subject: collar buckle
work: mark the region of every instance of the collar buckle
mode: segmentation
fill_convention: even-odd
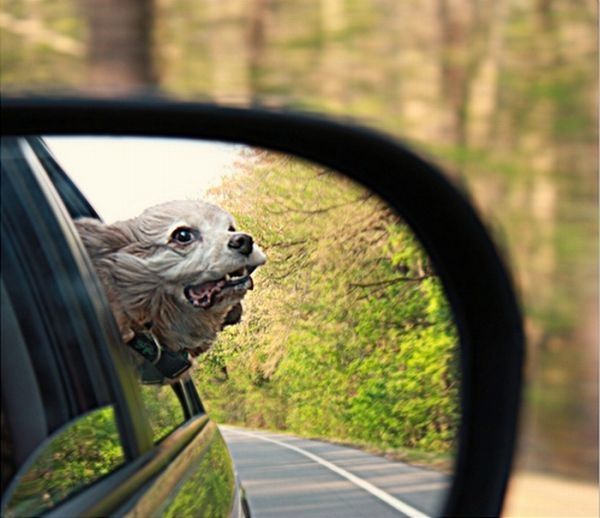
[[[146,360],[140,368],[141,379],[143,384],[160,384],[165,382],[165,377],[172,381],[191,368],[192,364],[187,351],[175,352],[162,347],[152,332],[148,331],[149,332],[137,333],[133,339],[127,344]]]

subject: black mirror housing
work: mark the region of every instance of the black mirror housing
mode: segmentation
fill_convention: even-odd
[[[79,98],[66,99],[16,98],[3,97],[2,102],[2,136],[49,135],[103,135],[169,137],[212,140],[250,145],[290,154],[334,169],[365,186],[386,201],[411,227],[429,255],[441,279],[453,311],[460,337],[462,389],[461,398],[462,413],[454,479],[443,514],[452,516],[465,515],[487,516],[500,514],[513,456],[521,391],[524,344],[521,315],[509,274],[484,226],[472,206],[438,169],[393,139],[368,129],[311,115],[266,110],[231,108],[208,104],[199,104],[147,99],[104,100]]]

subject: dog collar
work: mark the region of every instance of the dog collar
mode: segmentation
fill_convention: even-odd
[[[162,383],[165,378],[174,379],[188,370],[192,364],[189,358],[188,351],[176,352],[163,348],[151,332],[146,332],[142,333],[137,333],[132,340],[126,344],[143,357],[146,361],[141,367],[142,382],[147,384]]]

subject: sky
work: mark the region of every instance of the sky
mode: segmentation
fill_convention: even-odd
[[[234,164],[243,148],[239,145],[178,139],[114,137],[44,137],[46,142],[61,166],[83,193],[105,222],[109,223],[133,217],[141,213],[145,208],[162,202],[180,199],[202,199],[209,188],[219,184],[225,175],[234,174]]]

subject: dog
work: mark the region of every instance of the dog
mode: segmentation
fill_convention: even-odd
[[[240,322],[242,314],[241,302],[248,290],[253,289],[252,272],[267,261],[265,254],[249,234],[237,231],[233,217],[223,209],[205,202],[185,200],[169,202],[148,208],[140,215],[131,219],[108,224],[89,218],[76,219],[75,225],[106,293],[110,305],[124,342],[131,342],[137,334],[150,332],[161,347],[176,352],[187,351],[193,358],[208,350],[214,342],[218,333],[226,326]]]

